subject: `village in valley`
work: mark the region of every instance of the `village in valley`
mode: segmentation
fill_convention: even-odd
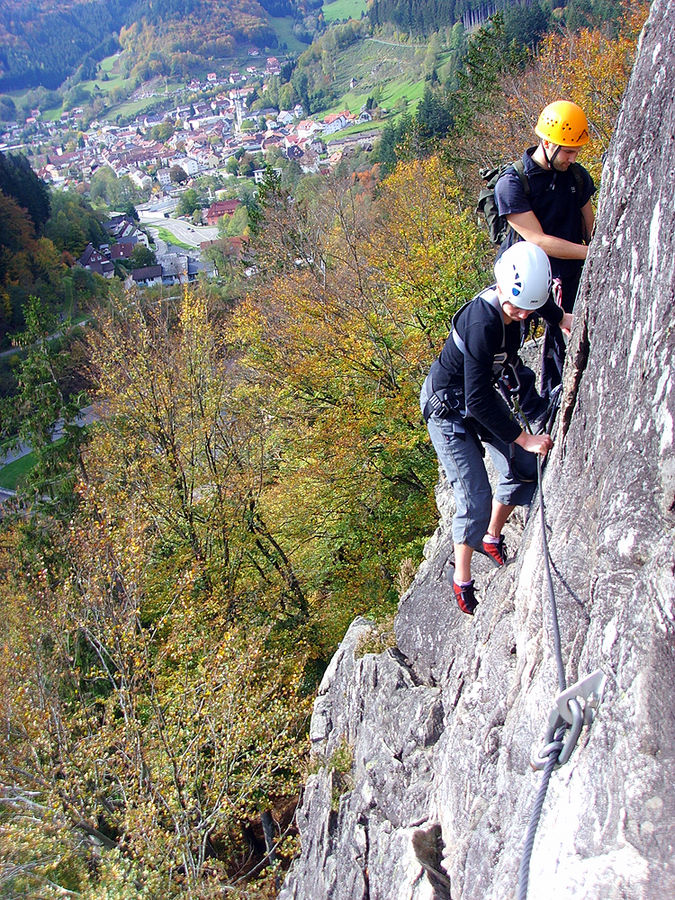
[[[348,110],[311,118],[300,103],[289,110],[250,104],[265,94],[267,80],[280,75],[283,60],[250,49],[249,64],[220,74],[213,72],[169,93],[164,78],[138,88],[131,99],[152,102],[151,109],[122,124],[101,118],[87,121],[85,108],[75,106],[52,121],[35,108],[25,122],[0,123],[0,151],[25,153],[38,176],[57,190],[74,190],[86,197],[93,178],[104,169],[133,186],[136,217],[127,213],[112,214],[106,225],[111,243],[87,247],[77,263],[109,279],[117,272],[115,263],[129,259],[139,242],[155,253],[153,264],[132,269],[126,277],[127,284],[144,286],[194,281],[201,272],[218,276],[217,262],[203,251],[217,244],[229,259],[240,259],[246,246],[246,236],[223,233],[222,222],[233,217],[243,201],[237,197],[237,184],[245,183],[249,190],[263,182],[269,169],[280,175],[289,162],[302,174],[327,175],[347,156],[357,151],[371,151],[377,130],[368,124],[385,111],[364,106],[356,116]],[[201,192],[205,203],[188,215],[182,214],[178,204],[182,195],[206,176],[210,186]],[[244,175],[236,163],[243,158],[247,163]],[[330,137],[349,129],[345,137]]]

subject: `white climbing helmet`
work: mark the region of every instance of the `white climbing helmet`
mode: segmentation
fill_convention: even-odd
[[[508,301],[517,308],[528,310],[536,310],[545,303],[551,290],[552,278],[549,259],[543,250],[535,244],[525,241],[518,241],[504,252],[495,263],[494,270],[496,282],[501,291],[501,303]]]

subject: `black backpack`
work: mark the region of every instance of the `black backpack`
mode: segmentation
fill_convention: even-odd
[[[490,238],[493,244],[498,247],[502,244],[507,235],[510,228],[505,216],[499,214],[495,198],[495,186],[501,176],[510,170],[514,170],[520,179],[526,197],[530,196],[530,189],[528,180],[524,170],[522,159],[493,168],[485,168],[480,170],[481,177],[486,181],[486,185],[482,188],[478,196],[476,212],[484,214]]]
[[[494,194],[496,184],[500,177],[508,171],[513,170],[518,175],[526,197],[529,197],[531,193],[528,179],[525,173],[523,161],[519,160],[493,168],[485,168],[480,170],[481,177],[486,181],[486,185],[481,190],[478,197],[476,212],[484,214],[491,242],[497,247],[501,246],[509,231],[510,227],[505,217],[499,214]],[[575,162],[571,164],[569,170],[574,177],[578,197],[582,196],[584,183],[580,164]]]

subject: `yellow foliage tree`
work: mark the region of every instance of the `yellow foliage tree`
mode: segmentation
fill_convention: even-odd
[[[426,442],[417,399],[422,378],[448,332],[453,311],[474,293],[485,277],[486,244],[469,215],[461,209],[457,182],[438,158],[402,165],[380,188],[375,199],[359,193],[359,186],[329,180],[320,198],[301,208],[297,202],[284,203],[283,191],[268,199],[263,245],[258,252],[268,276],[234,314],[232,338],[242,348],[240,391],[265,412],[271,424],[267,486],[260,500],[267,518],[288,533],[303,583],[311,585],[313,609],[329,609],[331,622],[342,628],[355,613],[376,610],[386,598],[393,599],[397,568],[404,556],[419,554],[419,541],[433,519],[432,487],[437,464]]]
[[[0,779],[17,803],[10,830],[16,836],[29,801],[36,806],[30,845],[42,853],[61,838],[65,869],[58,873],[58,885],[79,890],[88,885],[87,846],[77,836],[87,835],[111,852],[110,891],[125,879],[140,885],[138,896],[210,897],[265,859],[265,849],[252,859],[245,835],[251,824],[297,790],[313,679],[306,672],[314,652],[304,598],[287,555],[260,516],[260,434],[235,416],[227,400],[229,359],[210,320],[206,300],[198,293],[176,298],[178,310],[130,296],[101,315],[91,344],[102,415],[88,450],[87,483],[79,486],[80,502],[70,523],[54,531],[48,558],[61,564],[40,564],[40,548],[30,561],[11,549],[17,530],[7,530],[8,549],[1,559],[0,613],[7,624],[0,656],[3,734],[0,744]],[[50,867],[41,867],[20,882],[45,889]]]

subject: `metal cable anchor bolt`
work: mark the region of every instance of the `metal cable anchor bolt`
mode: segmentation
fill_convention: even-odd
[[[593,722],[602,699],[607,676],[600,670],[596,670],[561,693],[556,700],[556,704],[550,714],[548,725],[545,735],[543,748],[532,753],[531,766],[536,770],[543,770],[551,754],[561,742],[553,740],[556,733],[563,726],[566,730],[556,764],[556,768],[566,763],[569,759],[575,747],[583,725],[589,725]]]

